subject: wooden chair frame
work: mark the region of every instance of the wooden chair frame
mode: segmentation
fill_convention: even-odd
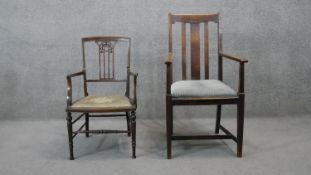
[[[132,158],[136,158],[136,152],[135,154],[136,144],[136,118],[137,98],[136,94],[137,78],[138,74],[130,71],[130,62],[131,40],[129,37],[115,36],[94,36],[92,37],[86,37],[82,38],[82,52],[83,70],[79,72],[71,74],[66,76],[67,82],[67,106],[66,110],[67,114],[67,123],[69,144],[70,156],[70,160],[74,160],[73,147],[73,140],[77,134],[84,133],[88,138],[90,133],[97,134],[124,133],[129,134],[127,135],[132,137]],[[74,110],[70,108],[73,103],[72,100],[72,77],[83,76],[84,96],[89,96],[87,87],[88,83],[97,82],[126,82],[126,89],[125,96],[129,98],[133,107],[132,109],[124,111],[114,110],[101,110],[97,109],[81,110]],[[118,80],[114,78],[114,62],[112,63],[113,67],[108,71],[104,71],[103,78],[101,72],[99,75],[99,79],[87,79],[86,69],[85,50],[85,42],[97,42],[99,49],[100,54],[100,49],[105,49],[106,46],[110,50],[109,44],[113,42],[123,41],[128,42],[127,74],[127,78],[124,80]],[[127,120],[127,130],[89,130],[89,117],[118,117],[120,116],[125,116]],[[85,122],[77,131],[73,131],[73,124],[84,116],[85,118]],[[133,81],[134,87],[132,97],[130,97],[130,77],[133,77]],[[108,57],[108,61],[114,61],[114,52],[115,51],[109,50]],[[77,119],[72,120],[72,113],[74,112],[83,113],[76,118]],[[107,112],[111,114],[97,114],[100,113],[107,113]],[[99,54],[99,60],[101,59]],[[109,72],[111,69],[111,75]],[[101,66],[98,67],[101,69]],[[108,73],[109,75],[105,74]]]
[[[172,155],[172,140],[189,140],[212,139],[233,139],[237,144],[237,156],[242,157],[243,132],[244,124],[244,105],[245,101],[244,84],[244,64],[248,62],[248,60],[238,57],[226,54],[222,52],[222,34],[219,33],[219,14],[174,14],[168,13],[168,27],[169,31],[168,36],[168,48],[169,52],[165,61],[167,69],[166,77],[167,81],[166,92],[166,121],[167,143],[167,159],[171,159]],[[191,35],[191,75],[191,79],[200,79],[200,41],[199,24],[204,22],[204,31],[205,65],[205,79],[209,79],[209,62],[208,23],[213,22],[217,23],[218,47],[218,78],[221,82],[223,79],[223,58],[234,61],[239,62],[239,78],[238,97],[221,98],[176,98],[171,95],[172,75],[172,65],[173,59],[172,46],[173,48],[172,39],[172,25],[177,22],[181,23],[182,29],[182,78],[186,80],[186,23],[190,23]],[[173,106],[179,106],[181,105],[217,105],[216,123],[214,135],[178,135],[173,133]],[[226,104],[227,105],[237,104],[237,137],[220,124],[221,116],[221,106]],[[221,130],[226,134],[219,134],[219,130]]]

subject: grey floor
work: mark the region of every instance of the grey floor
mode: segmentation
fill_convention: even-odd
[[[82,135],[75,138],[75,152],[76,160],[72,161],[68,160],[68,150],[65,120],[35,121],[0,121],[0,175],[14,175],[21,174],[26,175],[59,174],[74,175],[85,174],[91,175],[102,174],[134,174],[138,175],[161,174],[207,174],[216,175],[220,174],[243,175],[261,175],[265,174],[282,175],[293,174],[297,175],[310,174],[311,170],[311,116],[297,117],[293,116],[280,118],[267,117],[247,118],[245,124],[244,158],[237,158],[235,154],[236,146],[233,141],[184,141],[174,142],[172,160],[165,160],[165,134],[164,130],[165,122],[161,121],[137,119],[137,159],[131,160],[130,139],[124,135],[94,135],[88,139]],[[189,131],[194,127],[193,133],[211,132],[215,121],[211,119],[196,119],[190,120],[178,119],[175,124],[176,132],[181,133]],[[100,126],[114,128],[120,128],[125,127],[125,121],[120,119],[103,119],[91,122],[91,127],[96,129]],[[224,125],[231,129],[235,128],[235,119],[224,119]],[[204,131],[198,128],[211,128]]]

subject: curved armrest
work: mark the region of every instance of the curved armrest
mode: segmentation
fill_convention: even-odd
[[[67,75],[66,77],[67,81],[67,105],[68,106],[72,105],[72,83],[71,78],[74,77],[83,75],[85,78],[85,72],[83,69],[83,71]]]
[[[171,64],[172,64],[173,59],[173,55],[170,51],[167,55],[167,56],[165,60],[165,64],[168,64],[166,65]]]
[[[133,91],[134,95],[133,93],[134,97],[133,101],[136,106],[137,106],[137,91],[136,93],[137,89],[137,81],[138,73],[129,72],[129,75],[132,76],[133,76],[134,80],[134,91],[133,89],[134,93]]]
[[[222,53],[220,51],[219,55],[228,59],[242,63],[246,63],[249,61],[247,59],[239,58],[241,57],[233,56],[228,54]]]
[[[82,71],[71,74],[67,75],[66,77],[68,78],[66,79],[71,78],[77,76],[79,76],[85,74],[85,71],[84,70]]]

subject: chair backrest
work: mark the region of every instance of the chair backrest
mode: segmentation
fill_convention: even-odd
[[[127,80],[128,76],[127,74],[125,79],[117,79],[116,76],[116,65],[115,50],[117,43],[122,42],[127,42],[128,46],[127,44],[126,59],[123,61],[126,61],[126,67],[123,67],[125,71],[130,68],[130,56],[131,40],[129,37],[117,36],[94,36],[90,37],[86,37],[82,38],[82,50],[83,68],[86,72],[87,67],[86,44],[88,42],[93,42],[93,45],[95,45],[96,49],[95,49],[97,53],[92,57],[96,56],[96,64],[98,64],[95,69],[96,73],[97,74],[95,78],[94,77],[90,78],[92,79],[86,78],[86,82],[127,82]]]
[[[203,23],[204,25],[204,60],[205,74],[204,78],[209,80],[209,33],[208,26],[209,22],[213,22],[217,24],[218,42],[219,43],[219,13],[213,14],[174,14],[168,13],[169,27],[169,52],[172,52],[173,45],[172,40],[173,42],[172,35],[172,25],[176,23],[181,23],[181,48],[182,54],[181,52],[182,60],[181,58],[182,70],[182,79],[185,80],[186,78],[187,61],[186,55],[187,47],[186,27],[186,23],[190,24],[190,49],[191,55],[190,53],[191,61],[190,60],[191,68],[191,79],[200,79],[200,47],[201,49],[200,42],[200,24]]]

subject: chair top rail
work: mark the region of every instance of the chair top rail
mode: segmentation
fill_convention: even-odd
[[[218,23],[219,19],[219,13],[201,14],[170,14],[172,13],[168,14],[171,16],[171,22],[173,23],[177,22],[190,23],[200,23],[212,21]]]
[[[96,41],[105,41],[107,42],[112,41],[116,41],[116,40],[120,41],[124,40],[122,41],[127,41],[131,39],[130,37],[120,36],[90,36],[88,37],[83,37],[82,40],[83,42]]]

